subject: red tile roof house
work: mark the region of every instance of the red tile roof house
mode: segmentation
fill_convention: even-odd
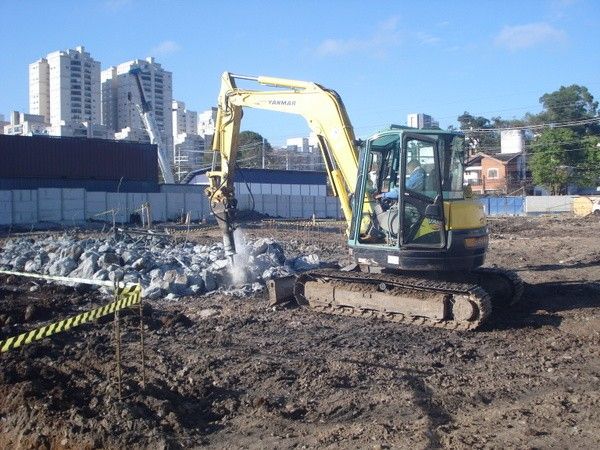
[[[492,155],[482,153],[478,153],[466,162],[465,167],[465,176],[464,183],[470,185],[474,193],[482,194],[498,194],[507,195],[517,193],[521,194],[522,192],[525,171],[523,167],[524,162],[523,153],[500,153]]]

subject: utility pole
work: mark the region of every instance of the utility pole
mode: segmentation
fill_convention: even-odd
[[[262,143],[262,168],[265,169],[265,139],[263,136]]]

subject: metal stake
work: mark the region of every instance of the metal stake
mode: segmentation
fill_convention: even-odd
[[[119,310],[115,311],[114,320],[115,335],[116,347],[116,358],[117,380],[119,401],[122,401],[122,386],[121,357],[121,340],[120,329]],[[114,297],[115,303],[118,299],[118,283],[115,279],[114,290]]]
[[[145,389],[145,383],[146,379],[145,374],[145,357],[144,334],[143,308],[143,306],[141,298],[139,304],[140,326],[140,335],[141,355],[141,359],[142,381],[142,389]]]

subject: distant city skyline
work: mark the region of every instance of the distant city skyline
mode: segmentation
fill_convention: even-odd
[[[392,4],[384,1],[364,2],[355,0],[323,2],[312,0],[291,3],[250,0],[233,6],[226,2],[144,2],[139,0],[56,2],[49,12],[46,1],[32,0],[27,9],[15,2],[3,4],[3,16],[9,18],[0,30],[0,37],[6,50],[0,94],[0,112],[7,118],[11,111],[29,112],[27,66],[50,52],[83,46],[105,69],[121,62],[153,56],[173,75],[173,98],[184,102],[191,111],[204,111],[215,105],[222,71],[256,75],[268,75],[315,81],[338,92],[342,97],[358,137],[365,137],[391,123],[403,123],[408,113],[425,112],[438,120],[442,128],[452,125],[464,111],[487,117],[520,118],[527,112],[540,112],[540,96],[572,84],[584,85],[598,100],[600,87],[600,57],[589,44],[600,41],[600,9],[594,0],[509,1],[493,5],[463,1]],[[308,129],[302,118],[249,110],[241,127],[260,133],[274,145],[283,145],[288,137],[307,136]],[[59,26],[56,17],[66,18],[66,26]]]

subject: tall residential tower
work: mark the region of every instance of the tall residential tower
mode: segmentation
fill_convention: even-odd
[[[138,59],[126,62],[102,71],[101,75],[102,93],[102,123],[115,133],[117,138],[131,140],[145,140],[149,139],[135,105],[140,103],[139,93],[134,76],[129,73],[131,69],[140,68],[142,85],[146,99],[152,105],[154,116],[172,160],[173,141],[172,102],[172,73],[164,69],[150,57],[143,60]]]
[[[100,104],[100,62],[93,59],[83,46],[63,51],[57,51],[50,53],[45,57],[29,65],[29,108],[31,114],[42,116],[48,125],[49,134],[61,136],[107,137],[106,130],[101,127]]]

